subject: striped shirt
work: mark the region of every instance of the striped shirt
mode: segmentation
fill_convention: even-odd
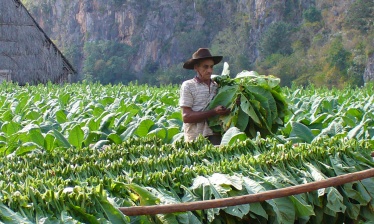
[[[179,107],[190,107],[194,111],[204,111],[216,94],[217,93],[218,85],[213,81],[210,82],[210,87],[199,79],[197,77],[187,80],[182,83],[180,94]],[[206,136],[213,135],[213,131],[209,127],[206,121],[198,123],[184,123],[183,125],[185,141],[189,142],[195,140],[200,134]]]

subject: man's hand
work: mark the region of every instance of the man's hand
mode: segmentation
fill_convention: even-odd
[[[213,109],[206,111],[193,111],[192,108],[188,107],[182,107],[182,118],[184,123],[195,123],[202,122],[211,117],[218,115],[227,115],[231,112],[230,109],[228,109],[221,105],[219,105]]]
[[[222,115],[227,115],[231,112],[230,109],[227,108],[221,105],[220,105],[216,107],[215,106],[214,111],[217,113],[215,114]]]

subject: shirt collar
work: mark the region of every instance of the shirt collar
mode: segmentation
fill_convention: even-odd
[[[194,78],[195,81],[199,83],[205,83],[196,75]],[[211,79],[210,80],[211,82],[209,83],[214,84],[216,83]]]

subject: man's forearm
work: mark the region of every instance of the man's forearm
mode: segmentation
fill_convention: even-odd
[[[197,123],[202,122],[211,117],[217,115],[216,111],[214,110],[210,110],[206,111],[191,111],[188,113],[183,115],[183,122],[186,123]]]

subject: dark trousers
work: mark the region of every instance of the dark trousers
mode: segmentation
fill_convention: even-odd
[[[214,145],[220,145],[222,138],[222,136],[220,135],[212,135],[205,137]]]

